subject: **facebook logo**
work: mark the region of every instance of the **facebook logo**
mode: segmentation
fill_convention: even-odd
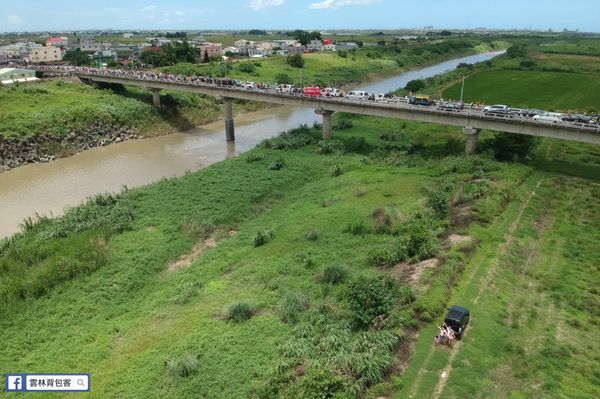
[[[25,391],[25,378],[21,375],[11,375],[7,374],[6,377],[5,391],[8,392],[18,392]]]

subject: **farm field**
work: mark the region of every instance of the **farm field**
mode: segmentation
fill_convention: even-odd
[[[465,101],[470,102],[480,101],[489,104],[500,103],[517,107],[542,108],[547,110],[588,112],[600,110],[597,94],[600,90],[600,75],[556,72],[528,71],[495,70],[478,72],[466,79],[464,95]],[[457,82],[442,93],[444,98],[460,98],[461,85]]]

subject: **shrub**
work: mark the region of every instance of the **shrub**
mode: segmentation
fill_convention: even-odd
[[[393,217],[383,208],[378,208],[373,211],[372,216],[374,220],[374,231],[379,234],[384,233],[390,233],[392,229],[393,225]]]
[[[355,235],[363,235],[368,234],[369,230],[365,223],[361,221],[357,222],[353,222],[349,223],[343,231],[345,233],[349,233]]]
[[[351,120],[345,119],[339,119],[334,123],[333,128],[335,130],[342,130],[351,129],[353,126],[353,124]]]
[[[363,196],[367,193],[367,189],[366,186],[362,185],[358,185],[353,191],[354,196],[358,197],[362,197]]]
[[[437,191],[429,194],[427,201],[428,206],[432,208],[434,212],[435,217],[438,219],[444,219],[448,216],[449,212],[449,202],[446,193],[441,191]]]
[[[191,281],[189,282],[185,282],[181,284],[178,289],[178,295],[175,297],[174,302],[176,304],[183,304],[187,303],[194,297],[200,294],[202,287],[202,283],[198,281]]]
[[[260,161],[264,159],[263,155],[255,153],[252,153],[246,156],[246,162],[251,163]]]
[[[405,132],[392,130],[387,130],[380,135],[380,139],[386,141],[403,141],[407,139],[407,136]]]
[[[209,236],[214,229],[214,224],[211,220],[202,218],[198,216],[187,216],[182,220],[180,230],[186,235],[192,238],[197,239],[203,239]]]
[[[272,240],[274,235],[273,231],[269,229],[265,230],[258,230],[254,238],[254,247],[258,247],[266,244]]]
[[[283,73],[280,73],[275,76],[275,80],[277,84],[290,84],[292,83],[292,79],[287,74]]]
[[[299,319],[300,313],[305,310],[305,301],[303,297],[298,293],[291,291],[287,291],[282,297],[280,303],[280,310],[282,317],[283,321],[293,324],[297,323]]]
[[[347,380],[340,375],[335,373],[328,369],[324,368],[311,368],[301,380],[297,388],[297,397],[302,398],[310,398],[321,399],[336,398],[341,394],[345,392],[346,388]]]
[[[376,277],[360,277],[350,284],[347,294],[347,299],[353,322],[359,327],[365,328],[369,326],[374,319],[379,316],[388,317],[395,304],[395,293],[397,286],[394,280],[388,278]]]
[[[240,323],[249,320],[253,315],[253,308],[248,304],[244,302],[239,302],[232,305],[228,308],[227,313],[227,319],[236,323]]]
[[[436,254],[439,248],[439,241],[430,227],[428,226],[426,221],[416,219],[412,221],[405,226],[403,233],[403,235],[398,243],[398,252],[403,253],[414,261],[419,261],[431,258]]]
[[[256,68],[254,64],[250,63],[244,63],[239,66],[239,71],[245,73],[250,73],[255,72]]]
[[[312,229],[308,231],[307,236],[306,236],[309,241],[314,241],[318,240],[319,236],[320,235],[318,230],[316,229]]]
[[[331,169],[331,176],[333,177],[337,177],[343,174],[344,172],[342,165],[338,163],[337,163],[333,165]]]
[[[294,55],[289,55],[287,58],[287,63],[291,66],[297,68],[303,68],[305,62],[301,54],[292,54]]]
[[[335,285],[343,283],[346,279],[348,275],[348,270],[345,266],[341,265],[333,265],[326,268],[323,273],[323,282],[330,284]]]
[[[188,377],[196,373],[198,369],[200,364],[199,360],[197,356],[192,354],[186,354],[176,358],[172,358],[165,360],[165,366],[167,371],[171,376],[176,377]]]
[[[317,147],[317,152],[321,154],[343,154],[345,151],[345,146],[340,140],[322,140],[318,142]]]
[[[285,167],[285,162],[282,158],[278,158],[278,159],[272,162],[269,166],[269,170],[280,170]]]
[[[367,264],[371,266],[376,266],[391,267],[403,260],[404,260],[402,256],[400,256],[398,252],[392,248],[374,248],[369,251],[367,255]]]
[[[426,87],[425,81],[421,79],[415,79],[417,80],[412,80],[407,83],[404,89],[412,92],[417,92],[422,89]]]

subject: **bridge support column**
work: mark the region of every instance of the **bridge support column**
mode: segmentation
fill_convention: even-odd
[[[315,113],[322,115],[323,119],[322,124],[322,135],[324,140],[328,140],[331,138],[332,124],[332,116],[334,113],[334,111],[326,110],[319,108],[315,110]]]
[[[226,133],[226,141],[230,142],[235,141],[234,120],[233,115],[232,98],[223,98],[224,110],[225,129]]]
[[[476,150],[477,146],[478,139],[481,129],[474,128],[470,127],[465,127],[463,130],[464,134],[467,135],[467,141],[465,151],[466,154],[474,154]]]
[[[161,106],[160,95],[160,89],[155,89],[151,88],[153,89],[148,89],[152,92],[153,102],[154,106],[158,108],[162,107]]]

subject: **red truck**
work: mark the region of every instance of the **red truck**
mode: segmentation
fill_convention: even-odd
[[[320,96],[321,94],[321,89],[318,87],[306,87],[303,89],[303,93],[304,95],[313,96]]]

